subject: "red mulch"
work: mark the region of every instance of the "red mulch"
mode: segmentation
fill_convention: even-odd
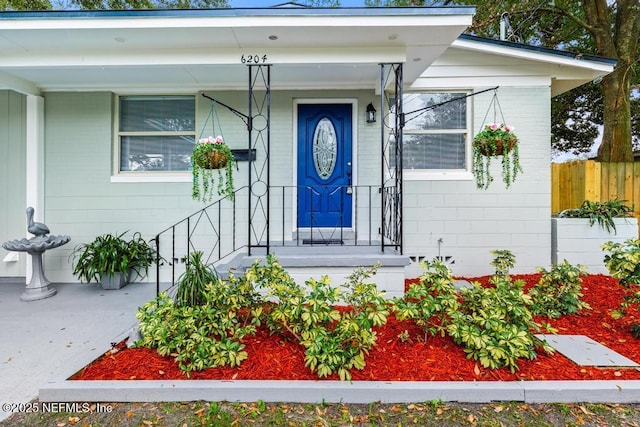
[[[425,342],[423,332],[410,321],[398,321],[391,315],[386,326],[377,329],[378,343],[366,359],[365,370],[352,370],[353,380],[410,381],[446,381],[553,380],[640,379],[640,371],[635,369],[605,369],[578,366],[560,354],[548,355],[541,351],[535,360],[522,359],[516,372],[512,373],[507,369],[485,370],[477,362],[467,359],[462,347],[457,345],[448,337],[428,337]],[[585,335],[635,361],[640,362],[640,340],[634,339],[629,330],[630,325],[640,322],[640,314],[636,306],[623,319],[615,320],[609,314],[617,308],[625,292],[615,279],[602,275],[590,275],[584,278],[583,287],[584,300],[593,307],[579,315],[565,316],[557,320],[542,318],[536,320],[551,323],[562,335]],[[190,374],[192,379],[244,379],[318,380],[317,376],[305,367],[303,347],[278,336],[270,336],[265,329],[259,329],[256,335],[247,337],[245,341],[248,357],[239,368],[216,368]],[[110,351],[74,376],[74,380],[129,380],[186,379],[172,358],[159,356],[155,350],[146,348],[122,349],[114,354]],[[512,276],[527,281],[527,288],[537,282],[539,274]],[[404,330],[410,331],[411,342],[401,342],[397,336]],[[489,276],[472,279],[486,285]],[[337,374],[326,379],[337,380]],[[415,281],[407,280],[407,287]]]

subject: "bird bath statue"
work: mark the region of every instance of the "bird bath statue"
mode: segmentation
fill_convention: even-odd
[[[30,281],[26,286],[25,292],[21,295],[20,300],[25,301],[32,301],[47,298],[55,295],[57,291],[46,278],[43,271],[42,256],[46,250],[52,249],[63,245],[67,243],[72,239],[68,236],[60,235],[59,236],[49,235],[50,231],[45,224],[39,223],[33,221],[34,210],[31,206],[26,209],[28,223],[27,226],[28,231],[35,236],[29,239],[23,238],[4,242],[2,246],[9,251],[27,252],[32,258],[32,276]]]

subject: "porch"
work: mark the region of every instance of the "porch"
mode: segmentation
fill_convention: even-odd
[[[191,252],[201,251],[205,262],[215,267],[219,274],[226,276],[231,272],[240,274],[256,261],[263,261],[267,254],[274,254],[295,280],[302,284],[311,277],[318,278],[327,274],[336,285],[342,284],[355,268],[378,266],[377,273],[372,279],[380,290],[385,290],[387,298],[403,296],[404,292],[405,267],[409,264],[409,257],[402,254],[400,247],[389,239],[382,239],[381,196],[380,186],[351,186],[352,196],[353,221],[347,225],[340,219],[332,226],[318,226],[312,221],[311,226],[299,227],[295,215],[296,192],[306,190],[295,187],[270,187],[269,212],[263,211],[263,206],[250,210],[247,206],[247,200],[251,193],[248,186],[235,190],[233,200],[220,199],[161,232],[155,238],[159,256],[167,262],[157,265],[156,286],[158,292],[175,284],[185,268],[185,263]]]

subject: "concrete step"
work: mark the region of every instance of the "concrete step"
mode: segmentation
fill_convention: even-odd
[[[307,280],[312,277],[318,279],[325,275],[330,277],[334,285],[340,285],[346,282],[349,275],[358,267],[370,267],[380,264],[376,274],[372,279],[380,289],[386,292],[387,297],[398,297],[404,294],[405,267],[409,264],[409,257],[402,255],[390,250],[382,253],[379,247],[356,246],[275,246],[269,251],[277,256],[278,261],[294,279],[299,285],[304,285]],[[224,277],[228,277],[228,272],[233,270],[237,274],[241,274],[256,261],[265,262],[266,258],[266,249],[254,249],[251,255],[245,254],[239,254],[225,264],[216,267],[219,273]]]

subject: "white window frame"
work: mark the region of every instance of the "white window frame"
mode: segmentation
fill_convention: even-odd
[[[198,121],[198,99],[197,94],[191,93],[120,93],[114,94],[113,133],[113,167],[112,171],[111,182],[191,182],[192,178],[192,171],[120,171],[120,162],[121,136],[193,136],[195,141],[197,137]],[[136,96],[158,97],[169,96],[192,96],[194,99],[195,110],[194,111],[194,130],[186,132],[164,132],[160,131],[156,132],[120,132],[120,99],[124,97],[134,97]]]
[[[440,129],[418,130],[408,131],[403,128],[403,135],[454,134],[465,134],[465,169],[403,169],[403,179],[410,181],[452,180],[474,180],[471,170],[471,165],[472,119],[473,119],[471,98],[467,98],[466,107],[466,130],[450,129]],[[469,89],[440,89],[438,90],[419,90],[405,91],[403,96],[414,94],[453,93],[468,95],[473,92]]]

